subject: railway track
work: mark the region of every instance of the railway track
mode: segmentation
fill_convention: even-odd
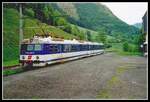
[[[19,63],[18,65],[9,66],[5,66],[4,65],[3,70],[13,69],[17,69],[20,68],[19,65],[20,67]]]

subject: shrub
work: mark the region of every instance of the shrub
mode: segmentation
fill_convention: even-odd
[[[138,52],[139,50],[138,46],[133,44],[128,44],[126,41],[123,45],[123,51],[130,52]]]
[[[29,9],[25,9],[25,14],[31,17],[34,17],[35,13],[34,12],[30,7]]]
[[[129,51],[129,45],[126,41],[123,45],[123,50],[125,51]]]

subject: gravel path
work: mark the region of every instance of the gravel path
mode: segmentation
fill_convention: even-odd
[[[114,90],[118,91],[119,96],[117,95],[111,95],[110,99],[111,98],[139,98],[143,99],[146,98],[147,94],[147,86],[146,88],[147,83],[146,74],[147,76],[146,62],[146,58],[142,57],[133,57],[119,56],[113,53],[108,53],[100,55],[99,55],[72,61],[61,64],[51,65],[45,68],[38,68],[38,69],[25,72],[14,75],[8,76],[3,78],[3,95],[4,99],[93,99],[100,98],[96,97],[106,88],[107,88],[108,81],[110,81],[113,76],[116,75],[117,67],[122,66],[129,64],[132,69],[133,70],[130,70],[128,65],[128,69],[129,69],[117,76],[123,82],[127,84],[120,84],[124,88],[113,88],[113,91],[110,91],[109,94],[113,94]],[[127,94],[122,94],[125,92]],[[101,97],[102,98],[107,98],[105,97]],[[134,64],[134,69],[133,67]]]

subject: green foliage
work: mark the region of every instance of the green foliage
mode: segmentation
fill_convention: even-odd
[[[118,43],[123,42],[127,39],[123,39],[125,38],[124,34],[120,33],[122,32],[119,32],[112,34],[116,39],[117,44]]]
[[[87,39],[88,41],[92,41],[91,33],[88,29],[86,33]]]
[[[64,18],[60,17],[61,18],[57,18],[55,21],[56,25],[59,26],[67,25],[67,22]]]
[[[65,26],[64,24],[64,31],[69,32],[67,33],[71,33],[71,29],[72,29],[70,24],[66,24]]]
[[[127,42],[126,41],[123,45],[123,50],[125,51],[129,51],[129,46]]]
[[[75,25],[73,25],[71,29],[71,33],[75,35],[76,37],[78,35],[79,31],[78,27]]]
[[[128,44],[128,42],[125,42],[123,45],[123,50],[127,52],[138,52],[138,46],[132,44]]]
[[[12,9],[8,9],[4,8],[3,19],[3,61],[15,60],[15,59],[19,57],[19,31],[18,33],[19,29],[18,29],[19,27],[19,12],[18,14],[17,10],[10,8]]]
[[[37,22],[40,22],[40,24],[44,31],[49,33],[53,33],[53,35],[58,37],[62,37],[66,39],[71,39],[76,37],[74,36],[69,33],[65,32],[62,30],[53,26],[48,25],[44,23],[42,23],[38,20],[37,19],[33,19],[29,18],[31,19],[25,19],[24,26],[25,27],[39,27],[37,24]],[[24,29],[24,34],[25,32],[24,37],[25,38],[29,38],[33,36],[35,31],[37,33],[43,34],[42,30],[38,28],[34,29],[30,29],[26,28],[28,29]]]
[[[134,44],[128,44],[127,42],[128,46],[132,46],[131,45],[135,47],[135,50],[131,51],[132,48],[128,48],[131,50],[129,51],[124,51],[123,46],[124,43],[111,43],[112,47],[105,49],[105,51],[110,52],[115,52],[120,55],[127,56],[140,56],[143,54],[137,50],[138,48],[139,47]]]
[[[96,37],[98,42],[100,42],[105,43],[107,39],[107,38],[106,34],[107,36],[106,32],[99,31],[97,37]]]
[[[31,17],[34,17],[35,15],[34,10],[33,12],[32,8],[27,9],[29,8],[25,8],[25,14]]]
[[[79,36],[80,40],[86,40],[86,37],[84,32],[82,31],[80,31],[80,35]]]
[[[3,70],[3,75],[7,76],[8,75],[16,74],[23,71],[24,70],[20,68],[18,69],[13,70],[9,69],[7,70]]]
[[[19,60],[17,59],[13,60],[11,60],[5,61],[3,62],[3,66],[7,67],[10,66],[18,65],[19,64]]]
[[[43,9],[43,11],[44,15],[47,20],[50,18],[49,13],[50,12],[48,6],[46,4]]]

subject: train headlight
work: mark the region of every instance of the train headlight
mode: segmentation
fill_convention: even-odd
[[[25,59],[25,56],[22,56],[22,59]]]
[[[36,56],[36,59],[39,59],[39,56]]]

